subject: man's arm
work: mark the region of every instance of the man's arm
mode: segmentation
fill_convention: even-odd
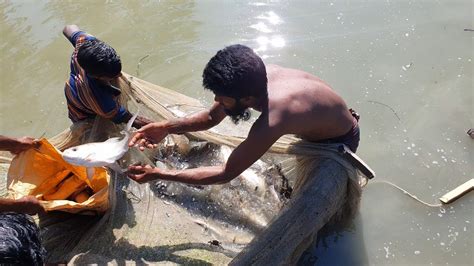
[[[129,177],[140,183],[142,183],[157,179],[181,182],[191,184],[195,184],[204,185],[226,183],[236,177],[248,168],[264,154],[278,138],[282,135],[278,129],[270,127],[266,121],[260,117],[252,127],[247,138],[232,152],[225,165],[221,166],[194,168],[196,169],[176,170],[164,170],[157,168],[153,168],[149,166],[130,166],[129,169],[130,170]]]
[[[168,134],[182,134],[180,133],[199,131],[206,130],[215,126],[221,122],[226,116],[223,106],[216,102],[210,107],[210,109],[195,113],[189,116],[172,120],[166,121],[165,126],[164,126],[168,132]]]
[[[216,102],[215,102],[209,110],[205,110],[189,116],[181,118],[153,123],[147,125],[143,127],[134,135],[129,144],[129,146],[138,145],[142,151],[145,147],[152,148],[154,143],[155,144],[159,143],[167,134],[179,134],[187,132],[206,130],[220,123],[226,116],[223,106]]]
[[[44,208],[35,197],[31,196],[26,196],[22,198],[17,200],[9,199],[0,199],[0,213],[3,212],[13,212],[31,214],[31,215],[44,212]]]
[[[10,152],[13,154],[17,154],[30,148],[38,147],[39,145],[39,141],[34,139],[35,138],[28,137],[16,138],[12,138],[1,135],[0,136],[0,150],[5,150]]]
[[[74,25],[66,25],[63,30],[63,34],[70,42],[75,48],[77,43],[77,42],[81,36],[85,36],[83,40],[91,40],[96,39],[95,37],[87,33],[79,28],[78,26]]]
[[[72,36],[75,32],[80,31],[80,28],[76,25],[66,25],[63,30],[63,35],[69,40],[71,40]]]
[[[137,129],[139,129],[151,123],[153,123],[153,121],[145,117],[141,116],[137,116],[137,117],[132,125],[134,127]]]

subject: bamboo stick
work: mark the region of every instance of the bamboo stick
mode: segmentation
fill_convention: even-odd
[[[454,201],[470,191],[474,189],[474,179],[471,179],[466,182],[447,193],[440,198],[438,199],[444,204],[448,204]]]

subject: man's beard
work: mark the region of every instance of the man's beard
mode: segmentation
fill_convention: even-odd
[[[244,121],[245,121],[249,120],[251,116],[251,111],[250,113],[249,108],[245,107],[237,100],[235,105],[234,108],[230,109],[224,109],[226,114],[230,117],[234,124],[238,124],[241,120]]]

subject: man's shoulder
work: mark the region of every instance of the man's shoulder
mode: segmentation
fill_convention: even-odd
[[[72,31],[71,35],[66,36],[66,37],[76,49],[77,51],[78,46],[79,46],[86,41],[96,39],[94,36],[82,30],[78,30],[73,32]]]
[[[322,80],[318,77],[313,74],[308,72],[304,70],[293,68],[289,68],[276,65],[272,65],[267,68],[267,74],[270,82],[283,82],[287,84],[292,84],[296,82],[300,82],[305,80],[307,81],[317,81],[321,82]]]

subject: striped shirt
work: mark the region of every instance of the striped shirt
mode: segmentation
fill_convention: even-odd
[[[79,64],[77,60],[77,55],[79,47],[86,41],[95,39],[96,38],[82,31],[78,31],[71,35],[70,41],[75,48],[71,58],[70,69],[71,67],[70,76],[65,85],[65,95],[67,100],[69,117],[73,122],[75,122],[90,118],[94,118],[98,115],[111,120],[116,123],[124,122],[125,117],[128,112],[124,107],[120,105],[118,97],[111,92],[110,89],[99,83],[94,79],[88,76],[84,70]]]

